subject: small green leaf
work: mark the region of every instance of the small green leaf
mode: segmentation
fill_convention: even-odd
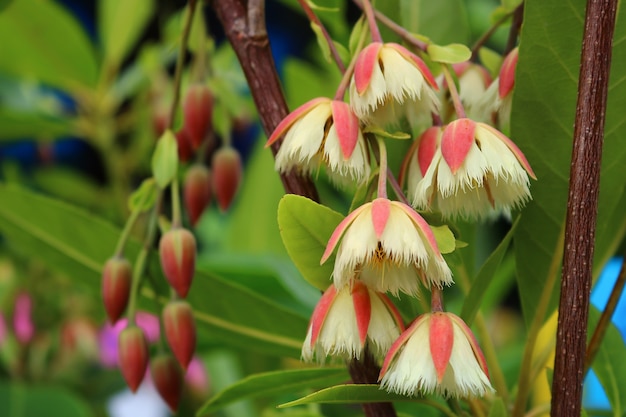
[[[98,2],[99,10],[98,15],[99,19],[100,39],[104,47],[105,61],[116,67],[120,64],[137,41],[147,24],[154,11],[154,0],[135,0],[130,2],[123,0],[108,0]]]
[[[330,48],[325,38],[321,27],[315,22],[311,21],[310,25],[314,33],[315,33],[317,42],[322,52],[323,56],[327,62],[332,62],[332,57],[331,53]]]
[[[487,259],[481,267],[476,277],[473,281],[469,292],[466,297],[462,308],[461,315],[464,321],[470,325],[473,321],[481,305],[483,297],[496,274],[496,272],[509,246],[511,240],[515,233],[520,217],[518,217],[498,246],[494,251]]]
[[[341,10],[338,8],[332,7],[334,8],[328,7],[320,6],[316,4],[312,1],[310,0],[306,0],[307,4],[314,10],[329,12],[337,12]]]
[[[506,405],[501,397],[497,397],[495,401],[492,404],[488,417],[506,417],[507,415]]]
[[[410,139],[411,135],[401,131],[393,132],[389,132],[375,126],[369,126],[364,129],[364,133],[372,133],[382,137],[399,140],[403,140]]]
[[[178,167],[178,155],[177,142],[175,136],[170,130],[166,130],[158,141],[152,160],[152,169],[154,178],[157,184],[161,189],[165,189],[176,175]]]
[[[490,73],[494,78],[498,75],[503,59],[501,55],[494,51],[486,47],[481,47],[478,52],[478,55],[482,64]]]
[[[298,405],[314,403],[341,404],[349,404],[379,402],[406,401],[417,401],[417,399],[397,394],[389,393],[376,384],[345,384],[343,385],[338,385],[323,389],[294,401],[289,402],[279,405],[278,408],[284,408]]]
[[[438,245],[439,249],[442,254],[448,254],[454,251],[457,245],[456,240],[454,235],[450,229],[447,225],[442,225],[440,226],[430,226],[432,230]]]
[[[214,412],[231,403],[244,399],[290,394],[303,389],[326,386],[350,379],[345,367],[340,368],[320,368],[289,370],[270,372],[248,376],[216,394],[199,409],[196,415],[201,416]]]
[[[148,210],[154,206],[157,195],[157,188],[155,179],[151,177],[144,180],[138,189],[133,192],[129,198],[128,203],[129,210],[132,212],[137,211],[143,212]]]
[[[364,35],[363,32],[368,30],[368,26],[367,26],[365,17],[363,15],[355,24],[351,32],[349,39],[349,50],[351,54],[355,54],[359,43]]]
[[[467,61],[471,56],[471,50],[466,46],[462,44],[455,44],[457,43],[444,46],[434,45],[436,44],[430,44],[427,49],[427,52],[432,61],[442,63],[453,64]]]
[[[282,239],[288,253],[303,276],[310,284],[323,291],[329,287],[334,263],[334,254],[321,266],[320,261],[332,232],[344,217],[329,208],[304,197],[288,194],[283,197],[279,203],[278,210],[278,223]]]

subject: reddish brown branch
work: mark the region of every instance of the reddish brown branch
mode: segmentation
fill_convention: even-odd
[[[554,374],[552,390],[551,416],[579,416],[581,411],[582,389],[590,291],[600,173],[600,167],[613,35],[615,23],[617,0],[588,0],[586,12],[577,103],[565,231],[565,245],[562,274]]]

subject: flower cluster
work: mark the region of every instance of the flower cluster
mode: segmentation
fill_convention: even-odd
[[[320,260],[321,265],[334,257],[332,283],[323,294],[313,312],[302,350],[303,360],[323,362],[327,356],[359,360],[367,351],[382,362],[381,388],[407,395],[430,393],[454,397],[482,396],[493,391],[483,355],[471,330],[457,315],[443,311],[442,289],[453,284],[452,272],[441,253],[434,230],[416,210],[438,213],[442,219],[482,219],[504,214],[509,215],[531,198],[530,179],[536,177],[521,150],[505,135],[488,123],[489,117],[468,117],[462,106],[472,109],[471,115],[480,113],[481,100],[498,80],[509,85],[500,92],[510,95],[511,61],[504,61],[507,68],[494,83],[485,69],[477,64],[467,62],[444,68],[445,81],[438,84],[430,69],[420,57],[399,44],[382,42],[372,29],[372,42],[360,51],[334,99],[322,97],[312,99],[288,115],[271,134],[267,144],[276,146],[275,168],[281,172],[316,173],[321,167],[335,184],[355,183],[371,190],[369,182],[377,178],[377,195],[367,194],[366,201],[347,215],[337,226],[329,238]],[[403,119],[416,129],[429,119],[436,125],[424,130],[407,153],[401,171],[401,183],[406,185],[407,198],[388,167],[385,141],[375,134],[389,126],[398,126]],[[401,314],[387,295],[417,297],[423,288],[431,291],[431,311],[420,316],[405,330]],[[458,94],[452,78],[446,71],[456,71],[462,93]],[[397,202],[387,196],[388,184],[399,197]],[[349,103],[342,101],[349,81]]]

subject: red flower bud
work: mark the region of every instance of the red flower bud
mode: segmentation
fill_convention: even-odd
[[[118,341],[118,362],[123,376],[132,392],[135,392],[141,383],[147,370],[149,353],[146,339],[142,329],[136,326],[129,326],[120,333]]]
[[[184,202],[192,225],[195,225],[210,202],[212,193],[211,176],[209,169],[203,165],[199,164],[193,164],[187,171],[184,183]]]
[[[173,413],[177,410],[182,391],[184,381],[183,374],[179,366],[174,359],[170,355],[164,354],[152,359],[150,369],[155,386],[161,397],[168,405]]]
[[[132,270],[130,262],[124,258],[116,256],[107,260],[104,266],[102,277],[102,295],[105,308],[110,322],[114,324],[120,318],[127,306],[129,297],[132,279]]]
[[[212,159],[213,177],[213,185],[219,206],[222,211],[226,211],[229,208],[236,193],[242,176],[242,162],[239,154],[233,147],[227,146],[217,150]]]
[[[178,147],[178,157],[181,162],[187,162],[191,157],[193,153],[192,144],[187,132],[184,128],[175,133],[175,135]]]
[[[178,295],[182,298],[186,297],[190,287],[195,270],[196,248],[196,242],[192,233],[185,229],[181,228],[172,228],[161,237],[159,248],[162,270],[171,286],[175,289]]]
[[[176,358],[184,370],[186,370],[191,360],[195,350],[196,340],[196,330],[191,307],[186,301],[174,301],[167,304],[162,313],[164,327],[166,338]]]
[[[183,101],[183,111],[184,129],[186,130],[194,149],[197,149],[203,141],[212,123],[213,102],[213,98],[210,91],[206,85],[200,84],[196,84],[189,87]]]

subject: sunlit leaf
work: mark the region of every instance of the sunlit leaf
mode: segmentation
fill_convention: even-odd
[[[159,138],[152,160],[152,172],[157,185],[162,189],[165,189],[176,175],[178,167],[178,150],[176,138],[170,130],[166,130],[164,134]]]
[[[432,61],[437,62],[451,64],[460,63],[468,60],[471,56],[471,51],[467,46],[460,44],[451,44],[443,46],[432,44],[428,46],[427,51]]]
[[[270,372],[248,376],[216,394],[205,403],[195,415],[202,416],[214,412],[231,403],[242,399],[264,397],[287,394],[292,394],[302,389],[327,386],[350,379],[345,367],[340,368],[320,368],[289,370]]]
[[[397,394],[393,394],[381,389],[379,385],[373,384],[345,384],[343,385],[338,385],[323,389],[294,401],[282,404],[278,406],[279,408],[290,407],[298,405],[314,403],[339,404],[352,404],[376,402],[407,401],[415,401],[417,399]]]

